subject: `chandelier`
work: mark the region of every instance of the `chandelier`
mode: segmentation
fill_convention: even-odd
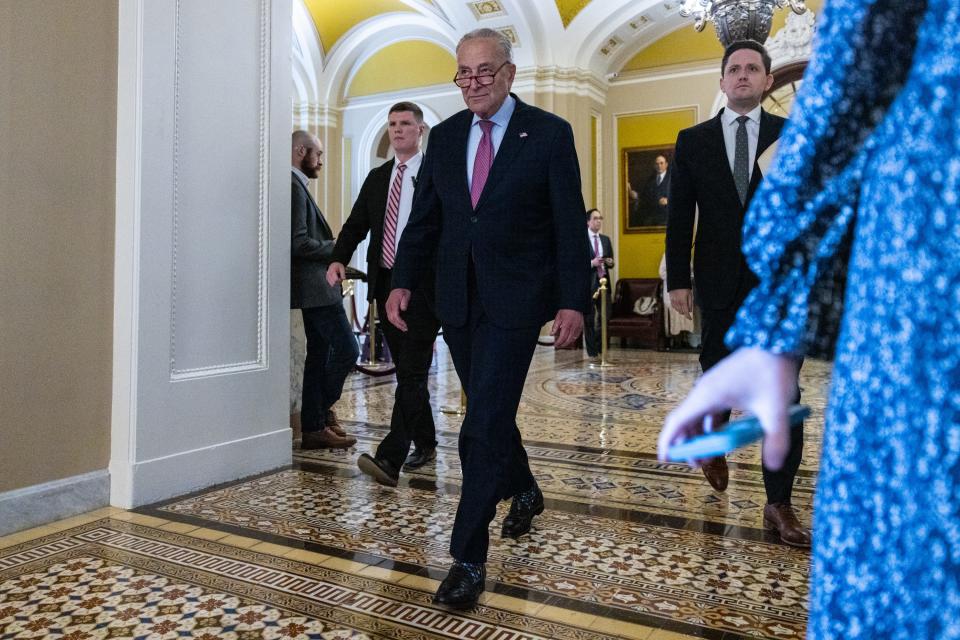
[[[725,48],[733,42],[740,40],[753,40],[760,43],[765,42],[770,32],[774,10],[788,5],[797,15],[806,12],[805,0],[684,0],[679,13],[685,17],[694,17],[696,31],[702,31],[708,20],[714,22],[718,39]]]

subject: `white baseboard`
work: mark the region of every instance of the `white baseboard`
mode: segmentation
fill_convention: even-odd
[[[0,536],[40,525],[107,506],[109,504],[110,482],[109,472],[105,469],[14,490],[0,494]]]
[[[292,464],[292,445],[290,428],[286,427],[272,432],[140,462],[118,469],[116,463],[110,463],[113,482],[111,502],[114,506],[128,509],[168,499],[216,485]]]

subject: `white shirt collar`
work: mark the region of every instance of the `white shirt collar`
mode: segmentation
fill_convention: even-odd
[[[423,157],[423,151],[419,151],[401,164],[405,164],[405,171],[408,172],[407,175],[411,175],[418,169]],[[394,157],[394,166],[393,170],[396,171],[400,163]]]
[[[305,188],[307,188],[309,179],[301,170],[296,167],[291,166],[292,172],[298,179]]]
[[[722,121],[725,126],[730,126],[733,124],[737,124],[737,119],[742,115],[726,106],[721,115]],[[753,122],[759,125],[762,107],[759,105],[745,115]]]
[[[504,102],[495,114],[488,119],[492,121],[497,125],[506,128],[515,109],[516,105],[516,100],[513,96],[508,94]],[[472,125],[476,125],[481,119],[477,114],[473,115]]]

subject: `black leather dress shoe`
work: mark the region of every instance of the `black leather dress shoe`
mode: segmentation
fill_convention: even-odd
[[[468,570],[455,562],[449,570],[448,574],[439,587],[433,599],[433,603],[456,609],[468,609],[475,606],[485,587],[485,566],[481,567],[479,579],[475,579]]]
[[[533,518],[544,511],[544,498],[540,488],[535,486],[536,495],[531,505],[525,508],[515,495],[510,510],[503,522],[501,533],[502,537],[508,537],[516,539],[530,531]]]
[[[364,473],[371,476],[380,484],[392,487],[396,487],[399,479],[399,473],[390,462],[384,459],[375,458],[365,453],[358,458],[357,463],[360,470]]]
[[[432,461],[436,459],[436,450],[434,446],[428,449],[415,449],[406,460],[403,466],[403,470],[415,470],[420,468]]]

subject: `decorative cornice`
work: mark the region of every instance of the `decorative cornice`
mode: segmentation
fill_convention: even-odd
[[[538,67],[534,68],[518,69],[513,89],[532,89],[536,91],[548,91],[559,94],[574,94],[589,97],[601,104],[605,104],[609,84],[606,80],[587,70],[555,67]]]

